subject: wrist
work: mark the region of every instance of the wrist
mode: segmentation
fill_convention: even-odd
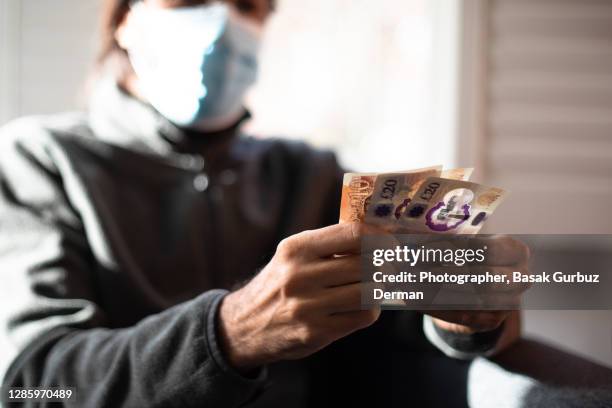
[[[240,305],[239,296],[239,292],[232,292],[223,299],[220,305],[217,318],[218,332],[221,350],[229,364],[236,370],[242,374],[247,374],[252,372],[264,364],[256,358],[256,353],[251,352],[253,348],[251,335],[248,329],[248,321],[240,317],[238,305]]]

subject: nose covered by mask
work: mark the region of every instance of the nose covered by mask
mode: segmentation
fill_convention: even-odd
[[[230,5],[219,3],[189,7],[160,9],[138,2],[131,8],[127,49],[130,61],[137,76],[139,91],[159,113],[178,126],[203,130],[218,130],[232,125],[244,114],[243,97],[249,87],[255,82],[257,74],[257,57],[262,27],[242,16]]]

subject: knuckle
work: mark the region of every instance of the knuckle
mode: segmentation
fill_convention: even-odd
[[[298,283],[299,269],[296,265],[292,263],[286,262],[280,269],[279,275],[280,275],[279,282],[282,289],[289,294],[297,289]]]
[[[296,331],[297,337],[298,342],[302,345],[306,347],[312,347],[318,345],[320,342],[320,337],[317,331],[312,326],[308,325],[303,325],[300,329]]]
[[[290,321],[296,321],[300,319],[303,313],[301,304],[296,300],[295,299],[291,299],[287,301],[286,309],[286,313],[285,313],[287,317]]]
[[[284,257],[289,258],[293,257],[297,254],[298,250],[298,246],[297,241],[294,237],[289,237],[284,239],[278,244],[277,249],[277,253]]]
[[[290,297],[285,300],[284,313],[286,322],[290,323],[292,325],[309,325],[313,323],[312,314],[312,309],[307,301],[297,297]]]

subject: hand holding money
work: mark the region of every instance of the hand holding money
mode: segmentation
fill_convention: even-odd
[[[361,239],[363,234],[380,232],[360,223],[346,223],[317,230],[305,231],[285,239],[280,243],[274,256],[265,268],[245,286],[225,297],[219,310],[219,327],[222,346],[231,364],[239,370],[246,372],[256,367],[281,360],[298,359],[309,355],[338,339],[374,323],[381,313],[378,308],[363,310],[361,306],[361,294],[365,283],[360,283],[360,263]]]
[[[503,189],[490,187],[468,181],[474,169],[466,168],[443,170],[441,165],[421,169],[391,173],[348,173],[344,176],[340,214],[340,223],[349,222],[361,222],[375,225],[391,233],[476,234],[491,216],[507,194]],[[510,313],[503,311],[482,312],[478,311],[436,311],[428,313],[435,317],[434,322],[443,329],[459,333],[468,333],[491,330],[500,325]],[[525,270],[528,257],[528,249],[521,243],[509,237],[491,239],[489,246],[493,248],[502,248],[498,253],[505,255],[491,260],[493,264],[489,266],[492,271],[511,269]],[[513,338],[518,335],[518,330],[511,330]],[[517,321],[516,312],[512,320]],[[517,325],[513,323],[512,328],[516,329]],[[520,289],[515,296],[520,296]]]

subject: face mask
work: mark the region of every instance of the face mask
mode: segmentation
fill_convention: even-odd
[[[259,47],[261,27],[242,16],[234,9],[226,4],[218,3],[193,7],[184,7],[172,9],[156,9],[139,2],[132,7],[126,35],[127,51],[138,80],[139,90],[152,106],[167,119],[179,126],[204,130],[215,130],[230,126],[244,114],[243,99],[246,90],[255,82],[257,73],[257,52]]]

